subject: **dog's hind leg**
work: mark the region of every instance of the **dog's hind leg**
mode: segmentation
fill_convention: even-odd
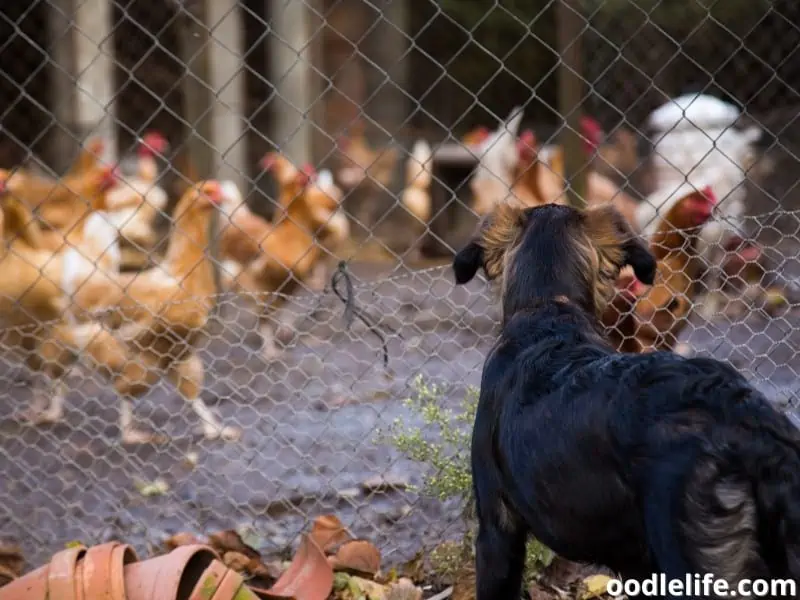
[[[752,486],[741,473],[722,474],[718,463],[709,455],[697,455],[690,449],[669,456],[652,469],[645,503],[648,543],[659,571],[666,574],[667,579],[684,579],[688,575],[711,573],[717,580],[724,580],[730,591],[742,580],[768,576],[766,569],[759,556],[757,534],[757,508]],[[681,592],[680,597],[716,597],[715,589],[711,587]],[[706,581],[702,584],[710,586],[712,582]],[[739,593],[738,598],[747,598]]]
[[[490,498],[488,504],[478,508],[478,532],[476,546],[476,600],[516,600],[520,598],[526,551],[526,531],[515,516],[513,516],[500,498]]]

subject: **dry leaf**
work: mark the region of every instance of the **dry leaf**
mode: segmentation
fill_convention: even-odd
[[[775,288],[770,288],[765,291],[765,298],[767,307],[772,308],[779,308],[788,304],[788,300],[782,290]]]
[[[0,566],[0,588],[10,583],[15,580],[18,576],[9,569],[5,568],[7,567]]]
[[[386,596],[386,600],[422,600],[423,593],[421,588],[417,587],[409,578],[401,578],[397,581],[389,584]]]
[[[539,583],[533,582],[528,587],[528,595],[531,600],[552,600],[553,596],[553,592],[549,591],[542,587]]]
[[[184,457],[184,462],[188,467],[192,468],[196,467],[199,461],[199,453],[192,451],[186,453]]]
[[[453,587],[453,591],[451,596],[451,600],[474,600],[476,592],[476,576],[474,570],[467,570],[465,569],[459,574]]]
[[[223,561],[226,566],[241,574],[246,571],[252,559],[241,553],[233,551],[230,551],[223,554]]]
[[[612,580],[609,576],[601,574],[597,574],[586,577],[582,580],[580,588],[579,600],[590,600],[588,599],[601,596],[607,593],[608,584]]]
[[[352,576],[351,581],[358,585],[364,596],[369,600],[385,600],[387,597],[388,588],[381,584],[362,578],[356,576]]]
[[[229,552],[234,552],[242,554],[251,559],[255,558],[260,559],[261,557],[259,552],[244,543],[239,534],[233,530],[226,530],[208,536],[209,544],[215,550],[222,555]]]
[[[65,544],[65,548],[69,549],[72,548],[78,548],[83,547],[83,546],[82,542],[75,540],[68,542]]]
[[[166,494],[170,488],[168,483],[163,478],[158,478],[151,483],[141,482],[136,482],[135,487],[141,495],[145,497],[160,496]]]
[[[0,569],[4,570],[6,578],[10,575],[17,577],[21,575],[24,568],[24,560],[20,546],[14,543],[0,542]]]
[[[315,519],[310,535],[311,539],[326,553],[336,546],[352,540],[352,537],[339,519],[333,515],[324,515]]]
[[[275,561],[267,563],[263,563],[260,559],[252,558],[247,567],[247,571],[255,577],[273,580],[277,580],[285,569],[286,567],[280,563]]]
[[[203,544],[204,542],[191,533],[187,532],[180,532],[163,541],[163,544],[166,550],[170,552],[178,547],[188,545]]]
[[[342,545],[334,556],[330,558],[330,563],[334,570],[367,575],[373,577],[380,569],[381,555],[377,548],[369,542],[364,540],[352,540]]]

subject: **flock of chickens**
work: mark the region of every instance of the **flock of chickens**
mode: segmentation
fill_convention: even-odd
[[[742,233],[744,180],[756,160],[752,144],[761,134],[755,127],[743,131],[733,126],[740,113],[730,106],[710,96],[692,95],[672,100],[651,115],[649,126],[659,133],[649,165],[638,158],[636,136],[625,128],[619,130],[613,144],[604,144],[600,124],[588,117],[581,118],[581,130],[587,168],[585,194],[588,206],[612,203],[625,217],[636,232],[646,237],[659,263],[655,285],[645,286],[626,270],[618,281],[618,293],[602,318],[609,336],[620,351],[641,352],[666,349],[684,353],[690,349],[677,341],[696,305],[704,317],[711,318],[719,311],[725,293],[740,293],[740,298],[755,299],[754,294],[764,294],[766,272],[761,249]],[[559,146],[541,149],[532,130],[519,131],[523,112],[517,108],[494,133],[483,127],[472,131],[464,140],[481,160],[470,182],[473,198],[472,209],[481,216],[503,201],[531,207],[548,203],[567,204],[563,151]],[[632,177],[638,168],[651,172],[650,191],[643,199],[624,191],[620,182]],[[705,117],[715,127],[701,127]]]
[[[226,289],[245,291],[256,306],[265,334],[269,335],[268,316],[278,305],[269,292],[291,293],[323,261],[326,244],[333,245],[349,236],[349,223],[339,209],[341,194],[328,172],[317,173],[310,167],[299,169],[277,154],[268,154],[261,164],[280,183],[279,207],[271,221],[252,213],[233,182],[204,180],[187,181],[171,214],[172,228],[160,236],[156,216],[167,207],[168,193],[159,185],[156,155],[165,151],[166,140],[154,133],[143,138],[134,168],[129,174],[101,162],[102,140],[89,142],[67,174],[57,181],[22,169],[0,172],[0,215],[3,239],[0,296],[4,348],[20,350],[30,368],[42,374],[47,386],[36,385],[33,404],[24,416],[37,423],[60,421],[63,414],[65,374],[81,360],[106,376],[121,398],[120,426],[123,443],[157,442],[159,438],[134,426],[133,402],[165,375],[200,417],[206,438],[238,439],[240,431],[222,425],[200,398],[205,373],[194,346],[209,318],[220,281]],[[130,267],[142,262],[136,255],[158,256],[153,267],[130,271]],[[208,252],[211,239],[217,239],[219,268]]]
[[[378,153],[357,136],[339,142],[342,165],[334,174],[307,166],[299,168],[278,153],[267,153],[260,165],[278,184],[275,215],[269,220],[251,211],[234,182],[201,179],[190,169],[182,184],[168,192],[161,184],[159,162],[169,145],[158,132],[143,136],[135,159],[110,166],[101,160],[104,140],[90,140],[67,173],[57,180],[22,168],[0,172],[0,218],[3,243],[0,247],[0,313],[3,349],[18,350],[29,367],[42,376],[25,417],[36,424],[58,422],[64,414],[65,376],[81,363],[105,376],[121,398],[120,427],[122,443],[132,444],[161,441],[161,437],[135,426],[133,404],[163,377],[172,382],[200,419],[205,438],[239,439],[240,430],[223,424],[201,400],[205,371],[195,348],[214,307],[216,295],[224,290],[241,291],[258,313],[266,358],[275,358],[273,316],[285,297],[304,285],[314,288],[330,265],[328,259],[351,238],[351,217],[343,213],[342,198],[361,186],[385,185],[400,157]],[[590,119],[584,120],[587,158],[595,155],[587,180],[588,203],[615,203],[635,229],[648,236],[659,263],[656,284],[646,288],[628,272],[620,278],[618,294],[606,312],[604,321],[620,350],[637,352],[677,347],[677,339],[698,296],[702,274],[715,264],[720,267],[717,286],[733,275],[759,280],[764,271],[747,266],[758,259],[761,251],[731,228],[717,229],[723,218],[741,217],[741,206],[728,200],[735,185],[713,173],[709,180],[660,187],[642,202],[622,191],[609,174],[607,164],[626,177],[637,168],[634,137],[621,132],[616,146],[600,146],[599,127]],[[477,130],[465,142],[481,159],[471,181],[474,212],[483,215],[499,202],[517,202],[527,205],[566,201],[560,149],[540,149],[533,131],[518,132],[522,116],[519,110],[495,132]],[[424,226],[430,221],[433,154],[429,143],[419,140],[406,160],[400,204]],[[169,211],[169,228],[159,227],[159,218]],[[712,253],[722,238],[723,258]]]

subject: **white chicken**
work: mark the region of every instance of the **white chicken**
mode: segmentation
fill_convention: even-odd
[[[433,154],[431,146],[424,140],[417,140],[412,148],[411,154],[406,163],[406,186],[402,193],[401,199],[402,205],[423,224],[428,225],[432,211],[432,201],[430,191],[433,175]]]
[[[510,191],[514,181],[514,173],[519,160],[517,144],[518,133],[523,117],[522,107],[518,106],[513,108],[506,120],[476,149],[475,153],[479,159],[478,165],[470,181],[470,188],[473,194],[473,210],[480,216],[488,213],[498,204],[504,201],[510,195]]]
[[[163,155],[169,147],[165,138],[156,132],[150,132],[141,138],[135,159],[121,162],[120,169],[123,174],[117,186],[106,194],[106,205],[111,222],[118,230],[122,238],[133,247],[123,250],[123,264],[138,264],[141,258],[139,255],[153,247],[157,241],[154,226],[157,215],[166,209],[168,201],[168,194],[157,182],[159,171],[155,154]]]
[[[715,214],[715,218],[703,227],[698,243],[698,254],[712,270],[706,298],[702,301],[700,313],[707,318],[718,312],[721,281],[719,270],[725,255],[723,249],[726,241],[742,234],[741,230],[745,207],[745,181],[748,169],[753,165],[755,157],[753,146],[763,132],[755,126],[741,131],[733,126],[742,113],[737,107],[708,95],[688,94],[670,101],[652,113],[647,126],[654,131],[653,166],[657,190],[641,204],[637,211],[637,221],[640,228],[646,235],[652,235],[658,223],[658,216],[666,213],[680,197],[673,192],[688,182],[698,189],[711,185],[720,199]]]

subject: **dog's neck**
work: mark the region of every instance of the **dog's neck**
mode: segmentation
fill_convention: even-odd
[[[563,278],[552,278],[552,280],[532,281],[523,276],[515,275],[511,282],[505,286],[503,297],[503,324],[513,315],[520,312],[532,313],[553,304],[570,305],[592,316],[595,314],[593,297],[582,294],[575,284],[563,281]],[[535,294],[524,290],[538,290]]]
[[[513,307],[504,302],[502,322],[505,327],[515,315],[523,314],[532,315],[549,309],[555,306],[569,307],[570,311],[576,310],[583,311],[569,297],[563,294],[556,295],[531,297],[524,305]]]

